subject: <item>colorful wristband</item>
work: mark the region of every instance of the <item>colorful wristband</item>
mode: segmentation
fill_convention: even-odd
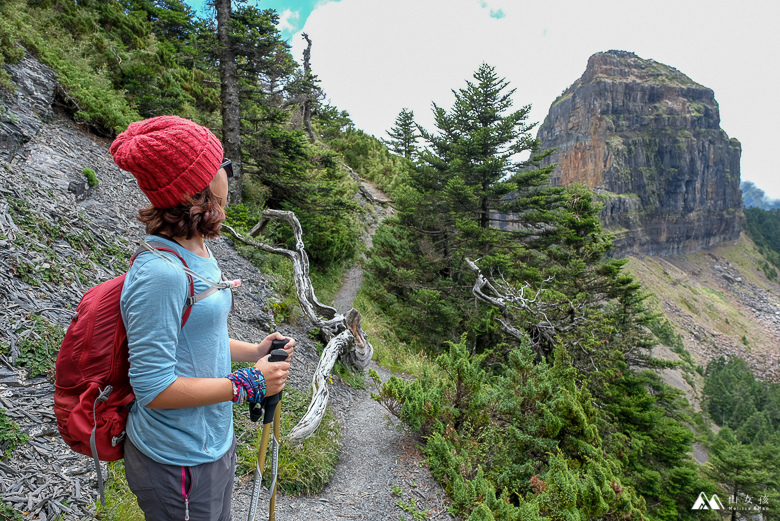
[[[253,367],[238,370],[226,376],[230,379],[233,385],[233,402],[239,405],[246,403],[258,403],[262,401],[266,394],[266,385],[264,377],[261,371]]]

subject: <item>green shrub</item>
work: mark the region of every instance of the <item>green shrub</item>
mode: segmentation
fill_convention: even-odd
[[[226,218],[224,223],[230,226],[243,235],[250,231],[257,223],[261,216],[261,212],[259,208],[253,204],[247,204],[242,203],[238,204],[231,204],[225,208]]]
[[[26,368],[30,378],[43,374],[53,374],[55,360],[65,333],[64,329],[37,315],[31,314],[27,317],[32,319],[32,324],[26,325],[15,332],[21,334],[30,331],[19,345],[20,353],[16,360],[16,364]]]
[[[674,351],[684,349],[682,336],[676,332],[674,328],[668,320],[659,316],[657,317],[648,324],[648,327],[661,343],[669,347]]]
[[[7,521],[24,521],[24,518],[21,513],[14,509],[9,505],[1,501],[0,502],[0,519]]]
[[[89,187],[92,188],[98,185],[99,181],[96,175],[95,171],[90,168],[84,168],[81,173],[86,177]]]
[[[334,150],[342,154],[345,162],[349,166],[363,178],[371,180],[382,190],[391,194],[406,183],[411,164],[409,160],[391,154],[385,145],[378,139],[349,125],[344,132],[328,141],[329,146]]]
[[[24,57],[25,53],[24,49],[19,43],[19,39],[17,31],[12,22],[4,17],[0,15],[0,89],[13,90],[10,74],[5,70],[4,65],[16,63]]]
[[[105,63],[94,64],[95,52],[93,41],[101,40],[101,33],[96,21],[94,12],[85,7],[75,7],[55,9],[42,2],[38,5],[31,5],[21,0],[11,0],[0,4],[0,32],[4,50],[2,54],[8,59],[11,53],[24,55],[24,47],[44,63],[52,67],[62,88],[59,92],[63,102],[72,109],[75,118],[90,125],[94,129],[104,134],[110,135],[125,128],[130,122],[140,119],[139,115],[129,104],[123,93],[115,89],[109,77]]]
[[[0,408],[0,445],[6,446],[2,453],[2,458],[7,458],[18,448],[23,445],[29,440],[29,436],[21,432],[19,426],[7,416],[5,409]]]
[[[607,453],[598,432],[599,414],[585,385],[579,388],[565,349],[557,348],[553,367],[537,362],[528,344],[511,353],[504,376],[495,376],[483,365],[488,355],[472,355],[466,345],[464,336],[460,343],[450,343],[450,350],[436,360],[446,377],[436,379],[427,374],[412,383],[392,377],[375,397],[414,430],[429,434],[424,450],[433,474],[453,497],[452,509],[466,519],[539,519],[542,511],[550,519],[599,518],[610,512],[640,516],[645,503],[618,473],[620,465],[614,455]]]

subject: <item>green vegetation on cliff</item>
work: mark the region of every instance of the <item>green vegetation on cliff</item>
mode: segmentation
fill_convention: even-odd
[[[746,224],[745,229],[747,233],[754,242],[763,256],[767,259],[769,263],[764,263],[760,266],[769,280],[777,280],[777,273],[776,268],[780,270],[780,209],[775,208],[770,210],[766,210],[756,207],[750,207],[744,209],[746,220]]]

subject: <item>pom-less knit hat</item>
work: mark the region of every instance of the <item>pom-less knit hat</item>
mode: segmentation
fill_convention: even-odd
[[[210,130],[191,121],[177,116],[160,116],[130,124],[112,143],[110,151],[116,164],[133,175],[137,180],[139,187],[155,207],[163,209],[174,207],[182,203],[186,195],[195,195],[209,185],[218,171],[223,158],[223,148],[219,140]]]

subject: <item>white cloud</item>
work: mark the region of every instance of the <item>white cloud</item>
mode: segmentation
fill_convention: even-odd
[[[531,121],[542,122],[553,99],[581,75],[591,54],[618,48],[674,66],[698,82],[713,89],[720,106],[723,129],[743,142],[742,179],[752,179],[772,197],[780,197],[780,177],[773,154],[776,146],[780,106],[774,99],[773,85],[780,84],[780,63],[773,55],[780,46],[780,33],[772,26],[780,16],[780,2],[760,0],[738,7],[725,0],[658,0],[652,5],[620,0],[550,0],[543,2],[451,0],[344,0],[322,4],[310,14],[303,29],[312,37],[312,65],[332,103],[350,113],[358,127],[383,138],[403,106],[413,110],[418,121],[432,131],[431,101],[449,109],[454,98],[449,90],[461,88],[483,61],[489,63],[516,88],[515,107],[532,103]],[[294,54],[300,61],[304,43],[297,34],[292,40]],[[490,16],[500,11],[505,15],[500,20]]]
[[[281,31],[287,31],[291,32],[294,31],[298,28],[297,23],[300,17],[300,11],[293,11],[290,9],[286,9],[280,14],[279,18],[278,29]]]

